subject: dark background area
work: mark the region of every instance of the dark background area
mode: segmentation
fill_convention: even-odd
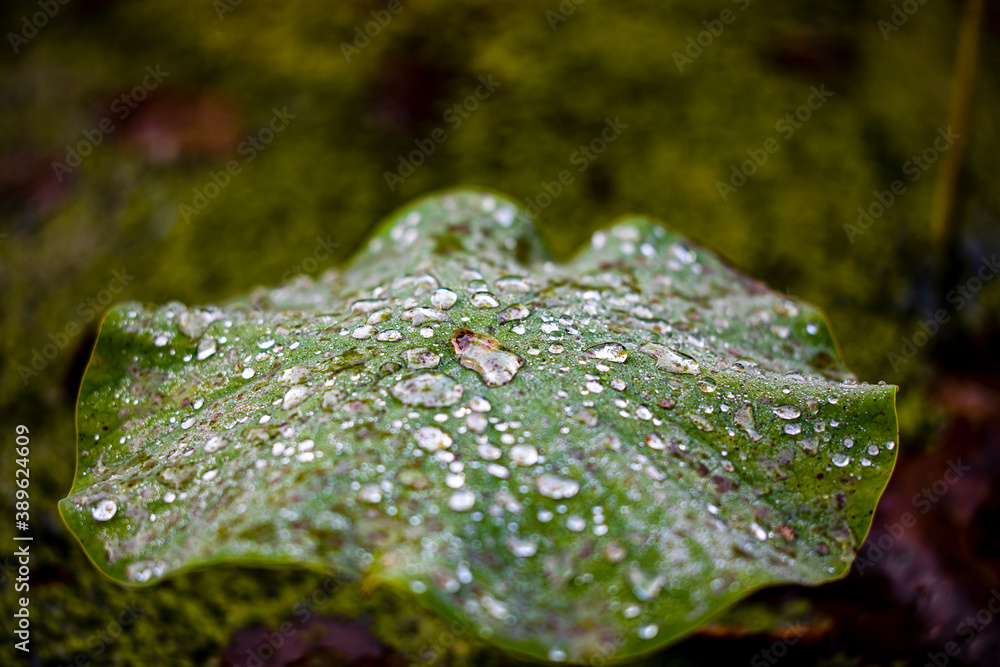
[[[1000,588],[1000,284],[984,267],[1000,248],[1000,3],[975,1],[843,2],[548,2],[401,0],[394,15],[383,1],[253,3],[218,0],[6,2],[0,10],[0,368],[1,516],[12,516],[14,425],[30,428],[35,559],[32,566],[34,664],[185,665],[244,665],[246,653],[324,585],[326,574],[222,569],[189,575],[139,593],[102,579],[62,525],[54,504],[71,488],[75,448],[74,401],[106,301],[213,303],[303,271],[315,274],[349,256],[381,217],[424,193],[461,184],[489,187],[541,208],[536,223],[557,257],[565,258],[597,229],[626,212],[648,215],[724,256],[743,271],[825,309],[848,364],[862,381],[899,384],[900,460],[850,578],[820,588],[767,590],[649,664],[1000,665],[1000,625],[987,605]],[[504,663],[508,660],[401,600],[344,582],[267,665]],[[3,627],[8,635],[14,603],[10,524],[0,522]],[[609,118],[628,127],[580,172],[573,154],[600,134]],[[735,191],[719,194],[722,183],[773,139],[778,147]],[[446,138],[401,182],[385,178],[440,129]],[[810,99],[814,87],[833,93],[801,122],[782,121]],[[538,197],[566,169],[574,179],[547,207]],[[858,207],[876,213],[897,179],[906,188],[861,230]],[[962,138],[939,152],[934,142],[949,127]],[[0,648],[0,663],[19,661],[8,637]],[[264,142],[276,109],[288,124]],[[132,617],[116,638],[107,633],[118,617]],[[222,177],[230,160],[240,172]]]

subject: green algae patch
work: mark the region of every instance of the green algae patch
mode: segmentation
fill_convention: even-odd
[[[457,191],[426,198],[392,216],[347,266],[314,279],[302,277],[219,306],[120,304],[105,318],[78,403],[78,469],[72,492],[60,505],[63,517],[97,566],[113,579],[136,586],[218,562],[322,568],[404,591],[482,638],[518,655],[557,662],[621,661],[662,647],[696,629],[757,588],[777,584],[818,584],[847,574],[896,459],[895,386],[858,384],[843,364],[821,312],[734,271],[715,256],[648,220],[631,217],[593,235],[590,246],[565,265],[551,261],[528,218],[508,199],[488,192]]]

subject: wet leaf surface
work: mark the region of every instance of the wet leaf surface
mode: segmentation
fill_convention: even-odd
[[[483,638],[520,655],[556,661],[619,660],[654,650],[696,629],[759,587],[782,583],[814,584],[844,576],[865,535],[896,456],[895,386],[858,384],[844,367],[822,314],[732,270],[716,257],[646,219],[630,218],[594,235],[591,245],[565,266],[551,261],[529,221],[507,200],[485,192],[458,191],[424,199],[393,216],[347,266],[314,279],[302,277],[218,307],[119,305],[104,321],[78,405],[79,464],[73,490],[61,505],[63,516],[99,568],[121,582],[144,585],[189,569],[223,562],[324,568],[405,591]]]

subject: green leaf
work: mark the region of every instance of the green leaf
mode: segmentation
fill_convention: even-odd
[[[305,277],[218,307],[119,305],[106,318],[81,390],[78,409],[79,461],[74,488],[61,505],[63,517],[99,568],[122,583],[147,584],[192,568],[226,562],[327,568],[402,590],[510,652],[554,661],[622,660],[675,642],[759,587],[784,583],[818,584],[847,574],[895,461],[894,386],[857,384],[843,365],[823,316],[814,307],[778,294],[653,222],[632,217],[594,235],[591,246],[565,266],[548,258],[528,218],[501,196],[460,190],[425,199],[391,217],[348,266],[315,279]]]

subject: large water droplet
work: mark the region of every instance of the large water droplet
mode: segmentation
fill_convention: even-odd
[[[212,436],[206,443],[203,450],[207,453],[214,453],[222,449],[225,444],[224,438],[217,436]]]
[[[772,410],[775,415],[783,419],[789,420],[797,418],[801,416],[801,412],[798,407],[791,405],[783,405],[776,407]]]
[[[448,507],[454,511],[459,512],[465,512],[471,509],[475,503],[475,496],[474,492],[465,489],[461,489],[452,494],[448,501]]]
[[[402,316],[403,320],[408,322],[415,327],[420,326],[429,322],[436,322],[449,321],[449,316],[445,313],[434,308],[416,307],[405,311]]]
[[[445,407],[453,405],[460,401],[463,393],[463,386],[447,375],[432,373],[426,373],[405,378],[392,387],[392,394],[404,404],[421,407]]]
[[[487,292],[476,292],[470,296],[470,301],[475,307],[485,309],[490,309],[499,307],[500,304],[496,297]]]
[[[512,462],[521,466],[532,466],[538,462],[538,451],[534,446],[526,444],[520,444],[512,447],[509,452],[509,457]]]
[[[511,321],[523,320],[530,316],[531,312],[528,308],[520,304],[513,304],[497,314],[497,322],[501,325]]]
[[[287,410],[293,409],[303,403],[310,393],[309,388],[303,385],[296,385],[288,390],[284,395],[282,401],[282,409]]]
[[[489,335],[476,333],[466,328],[456,332],[451,339],[452,347],[462,366],[479,373],[486,385],[492,387],[506,385],[511,381],[524,362],[520,357],[502,348],[497,340]]]
[[[430,452],[446,449],[452,445],[453,441],[449,435],[437,427],[429,426],[423,426],[416,431],[415,436],[418,445],[423,449]]]
[[[358,494],[359,499],[363,502],[371,504],[378,504],[382,499],[382,494],[380,489],[377,485],[369,484],[368,485],[362,486]]]
[[[546,473],[538,477],[535,483],[537,491],[543,496],[553,499],[565,499],[573,497],[580,491],[580,485],[577,481]]]
[[[496,280],[495,283],[496,288],[502,291],[524,293],[530,291],[530,287],[526,281],[523,278],[515,276],[507,276]]]
[[[453,290],[442,288],[435,291],[431,298],[431,304],[436,308],[443,310],[447,310],[454,306],[457,301],[457,295]]]
[[[668,347],[653,343],[647,343],[641,347],[640,351],[654,358],[657,363],[657,368],[675,374],[681,374],[700,375],[700,368],[697,362],[691,357],[676,351]]]
[[[209,337],[204,339],[199,342],[198,350],[196,356],[197,360],[204,360],[213,355],[217,349],[217,345],[214,338]]]
[[[117,505],[114,500],[107,499],[101,501],[95,506],[92,508],[91,512],[94,519],[102,522],[110,520],[117,513]]]
[[[420,369],[433,368],[439,365],[441,357],[439,355],[428,348],[413,348],[403,352],[403,358],[408,367],[412,369]]]
[[[617,363],[625,363],[628,357],[628,353],[624,345],[614,342],[608,342],[599,344],[586,349],[584,353],[587,357],[594,358]]]
[[[751,440],[757,441],[762,437],[755,431],[755,422],[752,405],[748,402],[733,415],[734,423],[744,429],[747,433]]]
[[[511,552],[518,558],[527,558],[537,554],[537,545],[531,540],[512,537],[508,539],[508,546]]]
[[[832,455],[832,461],[835,466],[840,467],[844,467],[850,463],[850,458],[845,454],[841,452],[837,452]]]

